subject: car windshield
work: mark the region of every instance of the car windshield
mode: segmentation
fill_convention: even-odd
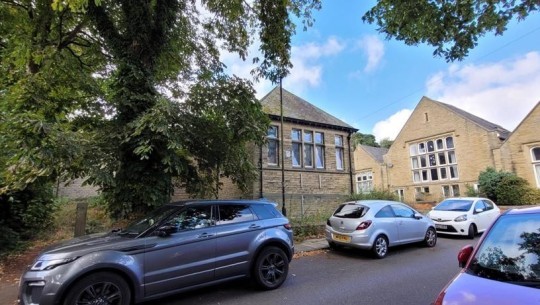
[[[344,204],[340,205],[336,211],[335,210],[334,215],[335,217],[344,218],[360,218],[364,216],[369,209],[368,207],[351,203],[347,204]]]
[[[141,218],[133,222],[124,229],[117,234],[130,237],[136,237],[145,232],[155,224],[160,223],[164,219],[173,213],[179,207],[169,205],[165,205],[153,211]]]
[[[467,211],[471,208],[473,201],[474,200],[464,200],[446,199],[437,205],[434,209],[434,210],[443,211]]]
[[[529,287],[540,288],[540,214],[523,214],[519,215],[509,215],[501,217],[495,224],[486,237],[472,261],[467,272],[482,277],[490,279]]]

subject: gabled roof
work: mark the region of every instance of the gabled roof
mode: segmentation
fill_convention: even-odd
[[[384,163],[384,161],[383,157],[388,151],[389,150],[385,148],[375,147],[364,145],[358,145],[375,160],[379,163]]]
[[[297,96],[282,88],[283,100],[283,113],[284,121],[293,122],[309,125],[314,125],[322,127],[348,131],[353,132],[357,131],[357,129],[329,114]],[[279,120],[281,116],[280,97],[280,87],[276,87],[260,100],[264,112],[270,115],[271,118]]]
[[[483,119],[463,110],[451,105],[429,99],[433,102],[445,107],[450,110],[468,120],[474,123],[488,131],[495,131],[499,133],[499,138],[503,140],[507,138],[512,133],[501,126],[490,122]]]
[[[524,123],[525,122],[531,117],[533,116],[533,115],[536,111],[540,111],[540,100],[529,112],[525,117],[518,125],[508,137],[506,140],[507,143],[513,135],[516,134],[516,133]]]

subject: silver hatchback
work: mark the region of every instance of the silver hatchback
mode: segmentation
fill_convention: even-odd
[[[122,230],[77,238],[52,247],[42,252],[21,278],[19,302],[23,304],[39,304],[43,305],[58,304],[117,304],[125,305],[154,299],[186,290],[241,277],[251,277],[258,286],[265,290],[279,288],[286,279],[290,262],[294,251],[292,230],[288,220],[278,211],[273,203],[266,201],[190,201],[165,205]]]
[[[433,221],[405,204],[393,201],[373,200],[363,200],[348,202],[341,204],[327,221],[326,230],[326,238],[331,248],[346,246],[367,250],[371,250],[376,258],[383,258],[387,255],[389,247],[410,243],[422,242],[428,247],[434,247],[438,239]]]

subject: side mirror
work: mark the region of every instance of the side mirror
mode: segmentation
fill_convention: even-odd
[[[419,220],[423,218],[423,215],[419,213],[415,213],[414,216],[415,219]]]
[[[483,209],[477,208],[476,210],[475,208],[475,213],[480,213],[484,211]]]
[[[176,226],[170,225],[166,225],[159,227],[156,231],[156,235],[160,237],[166,237],[172,234],[173,233],[177,232],[177,230]]]
[[[464,268],[469,259],[470,258],[473,251],[473,246],[471,245],[466,245],[460,250],[457,257],[458,259],[458,264],[460,268]]]

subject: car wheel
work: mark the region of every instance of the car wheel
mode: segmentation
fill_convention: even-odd
[[[376,258],[381,259],[385,257],[387,255],[388,251],[388,242],[385,236],[381,235],[379,235],[375,240],[373,245],[372,247],[372,251],[375,257]]]
[[[468,232],[467,237],[470,239],[474,239],[474,238],[476,234],[476,226],[474,224],[470,224],[469,229],[468,227]]]
[[[253,274],[255,281],[259,287],[265,290],[271,290],[280,287],[286,279],[289,267],[289,261],[284,251],[276,247],[269,247],[262,250],[262,251],[257,258],[254,267]]]
[[[71,287],[64,301],[64,305],[95,304],[128,305],[131,303],[131,294],[129,286],[125,280],[120,276],[114,273],[108,272],[98,272],[85,277],[75,283],[75,285]]]
[[[437,234],[435,229],[431,227],[426,231],[426,232],[424,240],[424,245],[428,247],[433,247],[436,245],[437,241]]]

